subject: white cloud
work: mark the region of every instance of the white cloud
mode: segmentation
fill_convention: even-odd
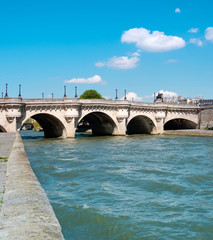
[[[95,64],[96,67],[101,67],[105,66],[105,63],[101,62],[98,62],[96,63]]]
[[[181,12],[180,8],[176,8],[175,11],[175,13],[180,13]]]
[[[140,55],[140,53],[138,51],[134,53],[133,52],[132,56],[136,56],[139,57]]]
[[[166,61],[168,62],[166,63],[175,63],[179,61],[176,59],[170,59]]]
[[[128,92],[126,95],[127,100],[132,101],[141,101],[142,99],[142,97],[139,97],[136,93],[132,92]],[[123,100],[124,100],[124,97],[120,98]]]
[[[178,96],[178,94],[174,92],[161,90],[157,92],[156,95],[157,97],[158,93],[164,94],[163,95],[163,97],[166,98],[173,98],[173,97],[177,98]]]
[[[189,43],[191,43],[201,47],[203,44],[203,43],[200,39],[196,38],[193,38],[189,40]]]
[[[116,56],[112,58],[108,61],[107,66],[114,68],[123,69],[131,69],[136,67],[138,62],[139,62],[140,59],[138,57],[134,56],[129,58],[130,57],[124,56],[118,57]]]
[[[99,84],[97,83],[105,84],[105,83],[99,75],[94,75],[93,77],[87,78],[74,78],[69,80],[65,80],[65,83],[69,83],[82,84]]]
[[[192,28],[187,31],[190,33],[197,33],[199,30],[199,28]]]
[[[104,99],[108,100],[112,100],[112,98],[108,96],[103,96]]]
[[[144,28],[134,28],[126,31],[122,34],[121,41],[127,43],[136,43],[136,46],[141,49],[150,52],[164,52],[179,49],[185,47],[186,43],[185,42],[182,38],[175,36],[168,36],[163,33],[165,32],[154,31],[151,33],[149,32],[151,31]]]
[[[141,98],[146,99],[153,99],[154,95],[153,93],[152,95],[148,96],[144,96]]]
[[[206,40],[213,42],[213,27],[208,27],[205,31],[205,36]]]
[[[98,67],[100,67],[107,66],[111,68],[124,69],[131,69],[136,67],[138,62],[140,60],[138,56],[134,56],[130,57],[126,56],[123,56],[119,57],[115,56],[110,59],[109,60],[109,61],[105,63],[106,62],[98,62],[94,64]]]

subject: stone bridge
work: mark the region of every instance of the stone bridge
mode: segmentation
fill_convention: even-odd
[[[185,129],[192,129],[199,128],[199,123],[200,107],[195,105],[172,105],[161,103],[152,103],[132,102],[125,100],[117,100],[113,101],[105,100],[98,100],[94,99],[90,100],[81,100],[76,98],[48,99],[33,99],[11,98],[2,98],[0,101],[0,131],[5,132],[14,132],[19,131],[26,120],[32,118],[39,122],[43,128],[45,137],[75,137],[75,133],[80,122],[84,121],[88,123],[94,135],[115,135],[138,134],[160,134],[164,132],[164,130]]]

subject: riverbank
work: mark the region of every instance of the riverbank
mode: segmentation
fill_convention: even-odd
[[[6,239],[10,240],[21,239],[31,239],[60,240],[64,239],[61,232],[61,228],[45,193],[32,170],[26,154],[22,140],[19,133],[16,133],[13,145],[8,144],[8,150],[12,145],[12,149],[7,163],[6,185],[2,208],[0,214],[0,239]]]
[[[11,152],[13,143],[15,139],[15,133],[0,133],[0,211],[2,206],[3,200],[3,195],[4,195],[6,179],[7,163],[10,152]]]
[[[169,135],[186,136],[198,136],[203,137],[201,136],[206,137],[213,137],[213,130],[208,130],[192,129],[186,129],[182,130],[168,130],[163,132],[163,135]]]

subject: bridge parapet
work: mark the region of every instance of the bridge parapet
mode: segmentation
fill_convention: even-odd
[[[41,105],[50,104],[72,104],[91,105],[107,105],[118,106],[123,105],[131,107],[139,106],[140,107],[147,107],[155,109],[199,109],[199,106],[195,105],[183,104],[179,105],[177,104],[157,103],[159,104],[154,103],[136,102],[134,102],[126,100],[111,100],[91,99],[87,99],[67,98],[52,98],[54,99],[48,98],[36,98],[32,99],[12,98],[0,98],[0,105],[4,104],[15,103],[23,104],[27,105],[34,104],[43,104]],[[206,104],[211,102],[207,101]]]
[[[22,102],[22,98],[0,98],[0,104],[7,103],[21,103]]]

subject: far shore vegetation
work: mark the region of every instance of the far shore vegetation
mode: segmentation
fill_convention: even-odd
[[[102,97],[102,95],[95,90],[91,89],[92,90],[87,90],[78,98],[81,99],[104,99],[102,100],[106,99]]]

